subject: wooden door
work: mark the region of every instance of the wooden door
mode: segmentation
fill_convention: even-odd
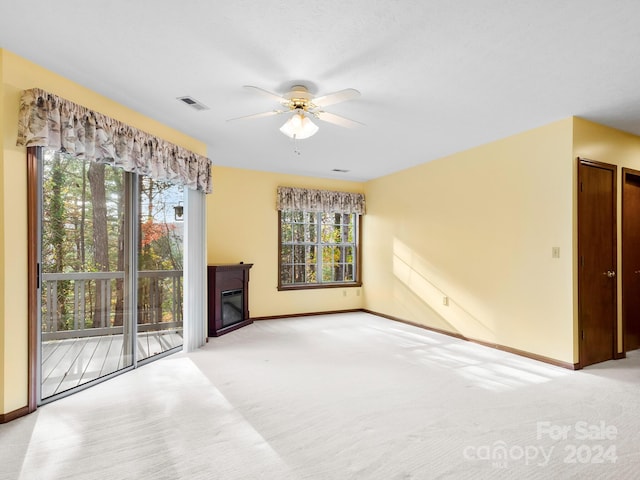
[[[578,279],[580,366],[582,367],[614,358],[617,347],[617,327],[616,230],[616,166],[579,158],[578,163]]]
[[[624,351],[634,350],[640,348],[640,171],[628,169],[623,169],[622,216],[622,277],[624,341]]]

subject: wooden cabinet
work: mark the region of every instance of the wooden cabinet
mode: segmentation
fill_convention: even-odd
[[[253,264],[234,264],[208,265],[208,336],[219,336],[252,323],[248,307],[248,295],[249,271]]]

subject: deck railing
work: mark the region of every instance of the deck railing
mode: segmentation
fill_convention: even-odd
[[[42,308],[42,332],[43,340],[50,340],[67,338],[119,334],[123,334],[124,300],[124,271],[109,272],[43,273],[42,278],[43,293]],[[138,271],[138,296],[137,327],[138,331],[147,331],[171,329],[182,330],[182,286],[183,270]]]

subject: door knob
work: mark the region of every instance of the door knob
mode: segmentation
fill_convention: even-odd
[[[615,272],[610,270],[607,271],[602,274],[605,275],[609,278],[611,278],[615,277]]]

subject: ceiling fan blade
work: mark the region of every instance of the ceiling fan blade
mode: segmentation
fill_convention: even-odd
[[[272,110],[274,111],[265,112],[254,114],[238,117],[227,119],[227,122],[232,121],[245,119],[249,119],[266,117],[270,116],[277,115],[288,112],[290,110]]]
[[[350,88],[336,92],[312,99],[312,103],[318,107],[322,107],[353,99],[360,96],[360,91]]]
[[[244,88],[254,90],[260,93],[269,97],[273,100],[277,101],[283,105],[288,103],[288,100],[283,97],[282,96],[256,86],[246,85],[245,84]]]
[[[312,112],[314,116],[320,120],[344,127],[351,128],[360,126],[364,126],[365,124],[332,113],[321,111],[316,112]]]

